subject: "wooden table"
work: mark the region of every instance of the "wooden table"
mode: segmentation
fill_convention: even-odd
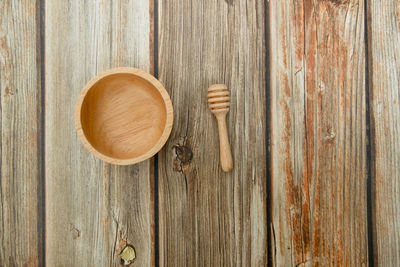
[[[0,266],[120,266],[120,252],[128,243],[136,249],[136,266],[400,266],[400,0],[247,0],[91,0],[0,0],[1,170],[0,191]],[[73,110],[79,92],[89,79],[101,71],[118,66],[137,67],[154,74],[167,88],[174,105],[174,126],[168,142],[155,158],[132,166],[109,165],[93,157],[81,144],[74,129]],[[235,167],[231,173],[221,173],[218,160],[218,142],[215,119],[207,107],[206,88],[213,83],[227,83],[232,97],[228,123]]]

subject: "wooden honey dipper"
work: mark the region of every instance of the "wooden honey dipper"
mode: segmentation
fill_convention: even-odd
[[[226,85],[222,84],[213,84],[208,89],[208,101],[211,111],[215,116],[217,120],[218,124],[219,135],[220,145],[220,160],[221,166],[223,171],[227,172],[232,170],[233,166],[233,162],[231,152],[228,135],[226,121],[226,114],[228,113],[230,105],[230,94]]]

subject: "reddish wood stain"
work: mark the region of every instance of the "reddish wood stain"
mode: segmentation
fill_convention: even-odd
[[[305,116],[305,127],[306,131],[305,142],[306,163],[305,166],[306,170],[304,171],[306,174],[305,179],[306,181],[303,185],[303,190],[308,191],[308,186],[313,183],[315,185],[314,192],[314,199],[312,200],[314,204],[314,208],[311,215],[312,231],[311,235],[312,242],[313,266],[318,266],[318,259],[321,255],[319,249],[320,248],[321,234],[319,214],[320,202],[320,195],[319,174],[313,175],[314,165],[315,128],[314,125],[315,121],[314,100],[316,89],[316,59],[318,46],[316,37],[317,31],[316,17],[314,15],[314,7],[310,1],[305,1],[305,16],[304,14],[306,28],[306,32],[304,33],[307,37],[307,46],[305,47],[306,63],[305,79],[306,83],[306,97],[305,101],[306,105]],[[311,228],[310,225],[304,225],[304,231],[309,232]],[[310,245],[307,243],[307,249],[310,250]],[[307,242],[311,239],[307,236]],[[309,203],[305,204],[308,208]]]
[[[22,265],[25,267],[30,267],[39,266],[39,259],[37,255],[32,255],[34,256],[30,256],[27,261]],[[14,266],[13,264],[12,266]]]
[[[339,6],[348,4],[350,0],[324,0],[336,6]]]
[[[124,249],[127,244],[127,241],[122,237],[122,233],[120,230],[117,234],[117,240],[115,248],[115,254],[120,254],[123,249]]]

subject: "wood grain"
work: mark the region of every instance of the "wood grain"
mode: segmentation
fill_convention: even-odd
[[[43,239],[44,235],[43,212],[43,193],[41,160],[43,156],[41,137],[42,126],[41,119],[42,115],[40,41],[40,8],[39,1],[6,1],[0,1],[0,53],[1,123],[1,158],[0,167],[1,171],[0,184],[0,266],[38,266],[43,264]]]
[[[74,125],[74,107],[80,91],[93,76],[106,69],[119,66],[130,66],[149,71],[151,66],[150,57],[150,8],[149,1],[138,0],[122,1],[80,1],[46,0],[46,61],[46,195],[46,264],[50,266],[120,266],[118,255],[127,243],[133,245],[136,251],[135,266],[150,266],[154,264],[154,255],[153,182],[150,177],[150,160],[132,166],[116,166],[107,164],[95,158],[83,147],[76,133]]]
[[[368,24],[369,69],[371,115],[372,151],[372,178],[374,191],[373,198],[374,260],[377,266],[400,266],[400,171],[399,167],[400,151],[400,62],[399,54],[400,32],[400,2],[395,0],[386,1],[370,0],[368,7]]]
[[[173,120],[173,108],[169,95],[163,86],[155,77],[144,71],[136,68],[121,67],[107,70],[97,75],[82,89],[75,106],[75,125],[79,136],[83,144],[94,156],[107,162],[118,165],[130,165],[144,161],[152,157],[163,147],[171,132]]]
[[[278,266],[364,266],[368,264],[366,192],[367,168],[366,149],[367,143],[366,126],[365,42],[364,1],[348,0],[307,0],[285,1],[271,0],[270,5],[270,55],[271,121],[272,197],[271,209],[273,265]]]
[[[266,182],[266,138],[265,77],[266,65],[265,58],[264,17],[265,7],[263,1],[210,1],[206,0],[196,1],[173,0],[159,2],[159,78],[170,93],[174,106],[174,126],[169,141],[159,155],[159,253],[161,266],[265,266],[267,261]],[[232,172],[222,173],[219,162],[219,145],[217,123],[207,104],[207,88],[214,83],[224,83],[229,87],[231,94],[231,106],[227,118],[229,137],[231,144],[234,168]]]

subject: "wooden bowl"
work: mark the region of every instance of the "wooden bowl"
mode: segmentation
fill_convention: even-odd
[[[126,165],[138,163],[151,157],[159,151],[166,142],[171,132],[173,120],[173,107],[168,93],[159,81],[151,75],[139,69],[125,67],[108,70],[95,76],[83,89],[77,101],[75,111],[75,125],[79,136],[84,146],[96,157],[109,163],[120,165]]]

